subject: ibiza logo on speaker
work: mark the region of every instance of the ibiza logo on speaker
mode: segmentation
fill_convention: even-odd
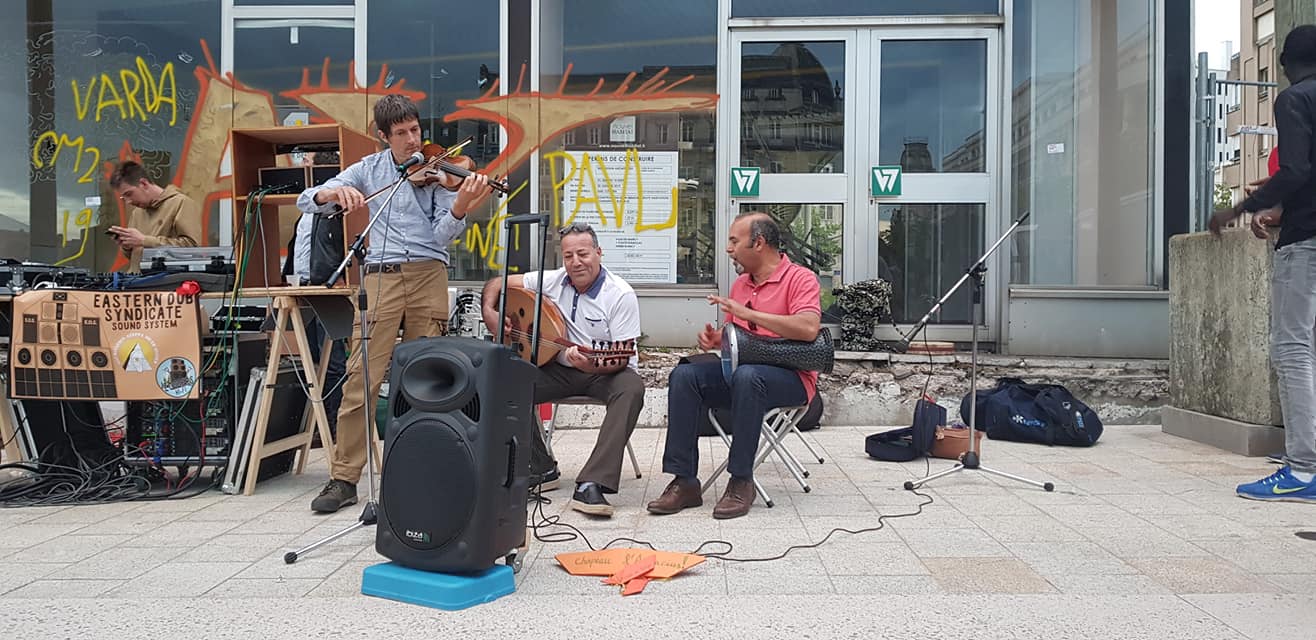
[[[417,542],[428,544],[431,539],[430,534],[426,532],[413,531],[408,528],[405,532],[405,536],[410,539]]]

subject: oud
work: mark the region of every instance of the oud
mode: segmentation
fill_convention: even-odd
[[[550,362],[561,352],[575,346],[581,354],[591,359],[595,366],[610,366],[636,355],[634,339],[622,341],[593,341],[589,346],[578,344],[569,339],[568,324],[557,305],[547,299],[543,299],[539,333],[540,345],[533,364],[541,367]],[[521,358],[529,360],[532,352],[533,326],[536,310],[534,293],[528,289],[509,286],[506,290],[505,313],[508,330],[504,332],[503,343],[513,349]]]

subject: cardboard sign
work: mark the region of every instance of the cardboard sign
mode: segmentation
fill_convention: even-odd
[[[598,551],[560,554],[554,556],[558,563],[572,575],[587,576],[615,576],[628,566],[645,561],[647,557],[654,556],[654,566],[643,576],[652,579],[667,579],[703,562],[703,556],[672,552],[629,548],[631,549],[607,549]]]
[[[199,299],[173,292],[120,292],[38,289],[27,291],[14,298],[10,365],[11,397],[66,400],[178,400],[200,398],[200,324]]]

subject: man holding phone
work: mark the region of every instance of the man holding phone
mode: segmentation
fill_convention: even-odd
[[[112,226],[105,232],[112,237],[128,260],[127,273],[139,272],[143,249],[164,246],[194,247],[200,245],[202,236],[200,208],[197,203],[173,185],[162,187],[148,180],[144,167],[134,161],[125,161],[118,166],[110,177],[110,185],[128,208],[128,226]]]

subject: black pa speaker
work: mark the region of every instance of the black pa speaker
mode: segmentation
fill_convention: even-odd
[[[449,573],[481,572],[524,543],[534,385],[539,370],[502,345],[466,337],[436,337],[408,341],[396,347],[389,377],[389,416],[386,432],[376,540],[377,552],[399,564],[421,570]]]

